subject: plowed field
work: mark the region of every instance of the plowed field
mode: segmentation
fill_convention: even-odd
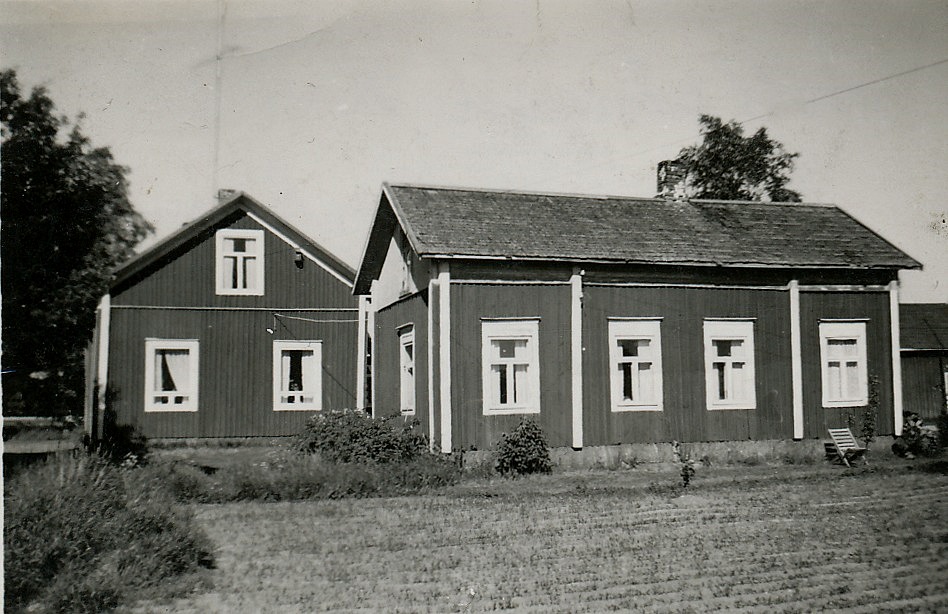
[[[295,503],[252,503],[200,507],[198,517],[220,548],[213,592],[166,604],[143,605],[142,611],[218,612],[298,612],[323,611],[404,612],[476,612],[503,609],[525,612],[587,612],[610,611],[688,612],[948,611],[948,476],[905,463],[854,470],[829,465],[703,469],[684,495],[666,487],[676,482],[676,472],[632,471],[573,473],[518,480],[472,481],[437,496]]]

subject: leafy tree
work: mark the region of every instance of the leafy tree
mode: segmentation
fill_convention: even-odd
[[[127,196],[127,168],[115,163],[108,148],[91,146],[78,124],[56,114],[55,106],[44,88],[34,88],[28,98],[21,94],[15,70],[0,71],[2,137],[2,237],[0,255],[3,264],[2,281],[3,406],[6,414],[57,415],[81,414],[84,383],[84,350],[94,328],[96,302],[106,290],[112,269],[132,256],[134,247],[154,229],[133,207]]]
[[[686,195],[691,198],[788,202],[800,202],[801,194],[786,187],[796,159],[800,154],[786,152],[782,144],[768,137],[766,128],[760,128],[751,136],[744,136],[743,126],[733,120],[725,124],[720,118],[702,114],[699,119],[703,138],[701,143],[683,148],[679,153],[678,160],[684,167]]]

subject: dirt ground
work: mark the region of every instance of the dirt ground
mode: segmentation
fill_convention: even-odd
[[[213,590],[168,603],[141,603],[137,612],[477,612],[501,609],[522,612],[584,612],[617,611],[680,612],[947,611],[948,603],[948,462],[889,460],[853,470],[823,462],[809,465],[701,467],[688,490],[676,487],[680,480],[674,468],[659,470],[578,471],[516,480],[473,478],[434,496],[286,503],[245,503],[198,507],[198,518],[219,547]]]

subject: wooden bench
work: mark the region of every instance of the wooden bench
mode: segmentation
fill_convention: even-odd
[[[866,449],[858,444],[855,438],[849,428],[831,429],[828,430],[838,457],[847,467],[851,466],[850,461],[864,456]]]

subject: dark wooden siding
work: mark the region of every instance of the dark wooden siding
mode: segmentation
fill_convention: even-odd
[[[427,346],[428,342],[428,299],[426,290],[379,310],[375,315],[374,354],[376,372],[374,412],[376,416],[388,416],[400,413],[400,391],[399,334],[407,324],[414,328],[415,380],[415,418],[418,422],[417,429],[427,435],[429,427],[428,416],[428,401],[429,387]]]
[[[523,416],[484,416],[482,405],[481,340],[481,318],[509,317],[540,318],[539,335],[541,414],[528,416],[536,419],[543,429],[551,446],[557,447],[571,445],[570,342],[570,289],[568,285],[498,285],[451,283],[451,350],[453,447],[490,449],[498,442],[502,433],[513,431]]]
[[[948,372],[948,353],[926,352],[902,352],[901,357],[903,392],[903,407],[905,411],[916,412],[929,424],[933,423],[933,419],[946,411],[945,373]]]
[[[332,307],[357,308],[357,300],[352,296],[351,288],[323,268],[307,258],[301,270],[294,265],[295,250],[280,238],[265,230],[264,296],[217,296],[215,280],[215,244],[214,233],[221,228],[250,229],[264,229],[254,220],[242,212],[238,215],[183,246],[158,268],[146,271],[147,276],[132,279],[112,291],[112,303],[116,305],[192,306],[212,307],[278,307],[286,309],[295,308]]]
[[[584,364],[584,446],[635,442],[700,441],[791,438],[793,434],[789,300],[788,291],[731,289],[649,287],[622,287],[592,285],[584,287],[583,310]],[[609,317],[661,317],[664,405],[663,412],[611,412],[609,389],[608,323]],[[758,407],[754,410],[708,410],[706,404],[703,328],[705,318],[754,318],[756,393]]]
[[[878,375],[880,382],[880,408],[877,417],[877,428],[880,435],[892,434],[894,429],[893,410],[891,339],[889,294],[885,292],[802,291],[800,298],[801,326],[801,349],[803,361],[804,436],[808,438],[826,438],[826,428],[846,426],[847,408],[822,408],[822,382],[819,334],[819,324],[822,319],[866,318],[868,375]]]
[[[355,391],[357,316],[351,311],[329,312],[321,311],[293,312],[286,318],[278,318],[268,311],[157,310],[113,307],[111,318],[111,337],[109,363],[110,406],[118,423],[132,425],[148,437],[233,437],[289,435],[297,432],[312,412],[275,412],[272,408],[272,345],[274,340],[322,340],[323,383],[323,410],[355,407]],[[199,343],[199,408],[197,412],[144,413],[145,338],[166,339],[197,339]],[[304,321],[288,317],[315,320],[341,320],[336,322]]]

